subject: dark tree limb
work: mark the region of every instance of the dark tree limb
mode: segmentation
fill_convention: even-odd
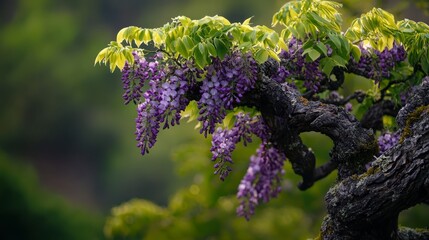
[[[261,73],[259,84],[252,94],[247,96],[245,102],[259,109],[273,133],[272,141],[279,149],[283,150],[291,162],[295,172],[304,178],[299,187],[305,189],[311,186],[314,182],[330,173],[333,169],[338,168],[338,184],[331,188],[326,197],[328,214],[321,229],[321,236],[326,239],[396,239],[401,236],[404,240],[428,236],[427,232],[406,231],[398,229],[397,220],[400,212],[419,203],[427,202],[429,198],[429,125],[429,84],[424,84],[416,90],[410,101],[398,114],[397,120],[403,133],[402,143],[381,156],[366,171],[365,164],[372,160],[379,151],[372,130],[363,127],[361,123],[342,108],[331,104],[324,104],[318,101],[310,101],[305,98],[295,89],[286,85],[281,85]],[[316,169],[314,155],[302,142],[298,134],[309,131],[315,131],[326,135],[333,140],[334,146],[331,152],[331,161]],[[394,115],[397,110],[393,108],[391,103],[385,101],[377,104],[374,111]]]
[[[328,214],[321,229],[323,239],[428,239],[429,231],[415,231],[398,229],[397,219],[400,212],[417,204],[428,201],[429,197],[429,104],[429,97],[426,93],[429,89],[429,84],[423,84],[415,93],[410,102],[401,110],[397,120],[400,124],[403,134],[407,131],[408,136],[399,144],[378,158],[369,170],[363,174],[351,176],[345,179],[330,189],[325,198],[327,204]]]
[[[357,90],[352,94],[346,97],[337,99],[320,99],[320,102],[327,104],[333,104],[338,106],[342,106],[346,104],[350,101],[356,98],[357,102],[362,103],[366,95],[363,91],[359,90]],[[315,99],[313,100],[317,100],[319,99]]]
[[[415,123],[411,128],[414,134],[402,143],[378,158],[366,173],[349,177],[330,189],[326,197],[328,212],[330,217],[328,221],[329,229],[325,229],[325,239],[357,239],[364,231],[367,235],[364,239],[394,239],[398,233],[397,224],[397,218],[400,212],[415,205],[423,202],[429,198],[429,192],[426,185],[429,180],[429,111],[425,111],[421,116],[421,120]]]
[[[372,156],[376,154],[378,150],[376,142],[372,131],[361,127],[359,121],[342,108],[334,105],[327,104],[323,104],[317,101],[309,101],[301,96],[297,90],[291,87],[281,85],[263,75],[257,90],[257,94],[251,94],[251,97],[258,96],[259,104],[256,104],[263,114],[264,118],[269,124],[275,135],[273,141],[279,144],[293,164],[298,165],[304,165],[301,170],[309,175],[314,175],[314,169],[308,169],[307,166],[315,166],[309,163],[304,164],[305,159],[290,159],[290,156],[294,150],[290,149],[297,145],[296,139],[300,137],[290,135],[298,135],[303,132],[316,131],[328,136],[334,141],[334,147],[331,153],[332,161],[338,165],[339,177],[341,179],[357,173],[361,173],[365,171],[365,164],[372,160]],[[304,151],[301,146],[299,156],[305,156]],[[277,119],[273,123],[272,119]]]
[[[264,119],[272,130],[272,141],[279,149],[283,150],[290,161],[295,172],[303,177],[303,182],[299,185],[300,189],[306,189],[314,184],[314,182],[326,176],[336,168],[339,170],[339,180],[355,174],[362,173],[365,171],[365,164],[372,160],[373,155],[377,154],[378,148],[372,131],[362,128],[357,120],[350,114],[341,107],[329,104],[323,104],[317,101],[310,101],[305,98],[295,89],[286,85],[281,85],[268,77],[264,73],[264,67],[262,69],[257,88],[245,96],[242,104],[249,106],[253,106],[259,109],[263,115]],[[298,134],[310,131],[316,131],[328,136],[334,141],[334,147],[331,153],[331,163],[316,169],[314,154],[303,143]],[[269,66],[268,69],[273,69],[273,66]],[[268,61],[267,64],[273,64]]]

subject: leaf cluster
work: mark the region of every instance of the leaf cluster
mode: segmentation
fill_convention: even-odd
[[[407,19],[405,19],[397,22],[392,14],[380,8],[375,8],[367,13],[361,15],[361,17],[354,20],[346,32],[344,36],[354,43],[361,43],[379,51],[382,51],[387,48],[389,49],[393,47],[394,42],[401,43],[407,51],[408,55],[408,62],[413,66],[419,65],[425,74],[429,74],[429,26],[422,22],[417,22]]]
[[[401,33],[400,40],[407,50],[409,63],[413,66],[419,64],[426,75],[429,75],[429,26],[422,22],[415,22],[409,19],[405,19],[397,23],[398,28]]]
[[[354,46],[342,35],[341,30],[342,19],[340,13],[336,10],[341,7],[341,4],[332,1],[310,0],[305,0],[301,1],[291,1],[282,6],[280,10],[274,14],[272,21],[273,26],[279,24],[284,27],[280,35],[286,42],[293,37],[303,42],[303,55],[307,56],[308,61],[315,61],[320,58],[320,66],[322,71],[329,76],[334,67],[341,67],[345,68],[351,54],[358,59],[360,56],[360,50]],[[332,51],[332,54],[328,54],[328,45]]]
[[[429,27],[424,23],[407,20],[396,22],[392,14],[379,8],[375,8],[355,19],[345,33],[341,32],[342,19],[340,14],[337,10],[343,5],[332,1],[320,0],[295,0],[285,4],[273,15],[272,22],[273,27],[279,24],[284,27],[279,34],[271,28],[264,26],[251,26],[250,22],[251,18],[247,19],[241,23],[231,23],[225,18],[221,16],[207,16],[198,20],[193,20],[184,16],[173,18],[171,22],[160,28],[143,28],[132,26],[124,28],[118,32],[116,41],[113,41],[96,56],[95,63],[109,63],[112,72],[116,67],[122,69],[126,61],[132,63],[133,59],[132,52],[137,51],[142,55],[153,52],[153,49],[167,53],[165,58],[180,60],[192,60],[200,69],[211,63],[212,58],[218,57],[222,59],[227,54],[237,49],[246,52],[252,52],[254,57],[259,63],[263,63],[270,57],[279,61],[278,52],[289,49],[287,45],[291,38],[295,38],[303,42],[303,53],[308,61],[320,60],[320,68],[329,77],[334,67],[345,68],[352,55],[357,61],[361,55],[359,44],[381,51],[392,48],[394,42],[402,43],[409,54],[409,61],[411,65],[420,65],[425,74],[429,74]]]
[[[287,3],[281,7],[279,11],[274,14],[272,21],[273,26],[280,24],[286,28],[282,30],[281,36],[286,39],[287,39],[293,36],[301,40],[305,40],[309,37],[314,38],[324,38],[327,34],[334,33],[341,33],[341,27],[342,19],[337,9],[341,7],[341,4],[332,1],[310,0],[296,0]]]
[[[382,9],[378,8],[374,8],[367,13],[361,15],[361,17],[356,19],[352,22],[350,27],[346,30],[345,36],[351,41],[355,43],[363,42],[364,44],[369,45],[373,48],[382,51],[386,48],[392,48],[396,37],[398,39],[398,28],[395,21],[394,16],[390,13]]]
[[[231,52],[235,49],[245,52],[251,51],[258,62],[263,63],[270,57],[279,60],[277,55],[281,48],[285,48],[286,44],[279,37],[278,33],[271,29],[265,26],[250,26],[250,18],[241,23],[231,23],[225,18],[221,16],[205,17],[198,20],[193,20],[184,16],[180,16],[175,18],[169,23],[160,28],[149,29],[132,26],[123,29],[118,32],[116,41],[112,41],[109,45],[100,52],[96,58],[95,63],[105,63],[110,62],[110,69],[113,71],[116,67],[122,69],[126,61],[132,62],[132,51],[139,51],[143,54],[150,51],[150,44],[157,49],[155,50],[165,52],[169,58],[193,60],[198,67],[202,68],[211,63],[211,58],[219,57],[222,60],[226,54]],[[121,45],[124,41],[127,45]],[[142,43],[146,46],[141,48]]]

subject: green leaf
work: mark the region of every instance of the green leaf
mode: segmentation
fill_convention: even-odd
[[[348,64],[348,59],[345,59],[338,55],[334,55],[330,57],[335,61],[336,65],[343,67],[346,67],[347,62]]]
[[[143,39],[145,29],[144,31],[144,29],[140,29],[135,33],[135,37],[134,41],[137,47],[139,47],[143,41],[142,39]]]
[[[227,114],[223,120],[223,127],[228,129],[232,128],[235,121],[235,112],[232,111]]]
[[[206,47],[208,51],[211,56],[215,57],[217,56],[217,52],[215,47],[212,43],[208,42],[206,45]]]
[[[287,45],[284,41],[283,39],[279,39],[278,45],[280,48],[281,49],[287,51],[289,50],[287,49],[289,49]]]
[[[207,62],[206,63],[206,59],[202,54],[199,49],[200,48],[195,47],[193,53],[193,55],[195,62],[199,68],[203,69],[205,66]]]
[[[116,67],[117,53],[115,52],[111,54],[109,59],[109,63],[111,72],[113,72],[114,71]]]
[[[124,49],[123,52],[125,58],[128,63],[132,64],[134,61],[134,57],[132,53],[129,49]]]
[[[253,45],[249,42],[245,42],[241,43],[238,47],[238,49],[243,50],[241,51],[246,51],[250,49],[252,46]]]
[[[312,61],[313,61],[317,60],[320,56],[321,55],[318,51],[314,49],[310,49],[310,52],[309,50],[308,55]]]
[[[337,66],[337,64],[332,58],[328,57],[320,60],[320,65],[322,69],[322,72],[326,74],[328,76],[330,76],[331,73],[333,68],[336,66]]]
[[[277,44],[279,41],[279,36],[276,32],[272,32],[274,33],[269,34],[268,38],[273,44]]]
[[[128,43],[133,40],[136,34],[140,29],[139,27],[132,26],[121,29],[117,34],[117,42],[120,43],[124,40]]]
[[[250,20],[254,17],[249,17],[251,18],[247,18],[242,24],[243,25],[249,25],[250,24]]]
[[[296,25],[296,30],[298,34],[297,38],[298,37],[300,39],[305,39],[307,36],[305,28],[305,26],[302,22],[298,22]]]
[[[190,122],[195,120],[198,118],[199,112],[198,105],[196,101],[195,100],[191,100],[193,101],[190,101],[186,108],[180,114],[182,119],[184,118],[188,118],[188,121],[186,122]]]
[[[309,40],[303,43],[302,48],[304,51],[308,49],[313,49],[314,44],[315,45],[313,40],[311,39],[309,39]],[[304,53],[303,54],[304,56]]]
[[[94,64],[95,66],[98,63],[102,62],[100,61],[105,61],[106,57],[107,53],[108,55],[109,47],[105,47],[107,48],[102,49],[98,54],[96,57]]]
[[[193,49],[195,45],[193,41],[189,36],[185,35],[182,39],[183,42],[185,46],[188,51],[191,49]]]
[[[127,31],[128,28],[122,28],[117,34],[116,41],[120,43],[121,42],[125,39],[124,35],[125,31]]]
[[[329,39],[330,39],[335,46],[337,50],[340,50],[341,48],[341,42],[338,36],[333,34],[328,34]]]
[[[319,15],[314,12],[309,12],[309,15],[312,17],[309,19],[313,20],[312,23],[317,26],[320,27],[322,27],[322,23],[324,25],[327,25],[332,28],[332,24],[324,18],[320,17]],[[320,29],[318,30],[322,30],[324,29]]]
[[[150,29],[145,29],[144,32],[143,39],[143,43],[147,45],[149,42],[150,41],[152,40],[151,33],[149,30]]]
[[[217,55],[220,59],[223,59],[226,54],[227,54],[229,50],[226,45],[223,41],[217,38],[215,38],[214,41],[214,45],[216,49]]]
[[[205,46],[205,44],[201,43],[199,43],[198,46],[198,48],[202,55],[205,56],[207,55],[207,50]]]
[[[429,61],[428,56],[422,56],[420,61],[421,67],[422,65],[422,70],[424,71],[426,75],[429,75]]]
[[[319,52],[324,54],[326,57],[328,54],[328,50],[325,44],[321,42],[318,42],[315,47],[318,51],[319,49]]]
[[[198,46],[198,48],[202,56],[205,60],[204,59],[205,65],[210,61],[208,49],[207,50],[206,44],[202,43],[199,43]]]
[[[359,47],[353,44],[352,45],[351,51],[353,58],[354,56],[355,61],[359,61],[359,60],[361,56],[361,51]]]
[[[160,47],[163,43],[162,32],[158,30],[153,30],[152,33],[152,40],[154,44],[156,47]]]
[[[261,48],[257,50],[255,54],[255,59],[257,62],[261,64],[267,61],[269,55],[269,51],[268,53],[267,49]]]
[[[279,57],[273,50],[269,49],[268,48],[268,53],[270,57],[279,62],[281,61]]]
[[[175,42],[174,46],[176,51],[180,54],[185,58],[188,58],[189,56],[187,48],[182,40],[183,39],[177,39]]]
[[[117,54],[116,65],[120,70],[122,70],[125,64],[126,60],[125,56],[124,56],[123,52],[117,52],[119,53],[115,53]]]
[[[248,32],[244,34],[243,39],[242,41],[247,42],[255,42],[256,38],[256,31],[254,30],[249,32]]]

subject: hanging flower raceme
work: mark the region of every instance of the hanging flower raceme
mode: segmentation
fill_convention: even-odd
[[[258,66],[256,62],[250,54],[244,54],[240,51],[236,51],[231,54],[226,56],[223,60],[216,58],[212,59],[212,63],[206,68],[206,76],[203,82],[200,90],[201,94],[201,98],[198,102],[198,106],[200,110],[200,115],[198,120],[202,122],[202,127],[200,131],[202,133],[206,136],[215,132],[216,124],[222,122],[226,115],[226,111],[232,109],[234,103],[239,103],[244,93],[253,88],[256,81],[258,70]]]

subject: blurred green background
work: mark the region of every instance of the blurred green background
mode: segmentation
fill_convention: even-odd
[[[193,130],[194,124],[184,124],[161,133],[158,142],[149,155],[142,157],[135,146],[134,133],[135,106],[123,106],[119,71],[111,74],[107,67],[93,66],[95,56],[116,34],[121,28],[132,25],[147,27],[161,26],[175,16],[184,15],[193,18],[200,18],[206,15],[222,15],[233,21],[241,21],[253,15],[253,24],[270,25],[271,17],[285,2],[277,0],[258,1],[252,0],[243,1],[163,0],[154,1],[140,0],[91,0],[2,0],[0,4],[0,66],[1,70],[0,91],[0,239],[198,239],[304,239],[317,236],[324,212],[323,195],[336,178],[332,175],[304,193],[295,188],[299,180],[286,164],[284,191],[279,198],[258,208],[250,223],[235,216],[235,194],[237,186],[246,169],[248,159],[255,149],[239,147],[234,155],[235,163],[232,175],[223,183],[214,176],[209,154],[210,142]],[[342,11],[346,25],[352,19],[376,5],[397,14],[398,20],[405,17],[429,23],[427,1],[392,1],[346,0]],[[332,142],[323,135],[303,134],[305,141],[318,155],[318,163],[326,161]],[[410,226],[427,227],[428,206],[421,206],[401,216],[401,223]],[[366,85],[355,80],[349,87]]]

